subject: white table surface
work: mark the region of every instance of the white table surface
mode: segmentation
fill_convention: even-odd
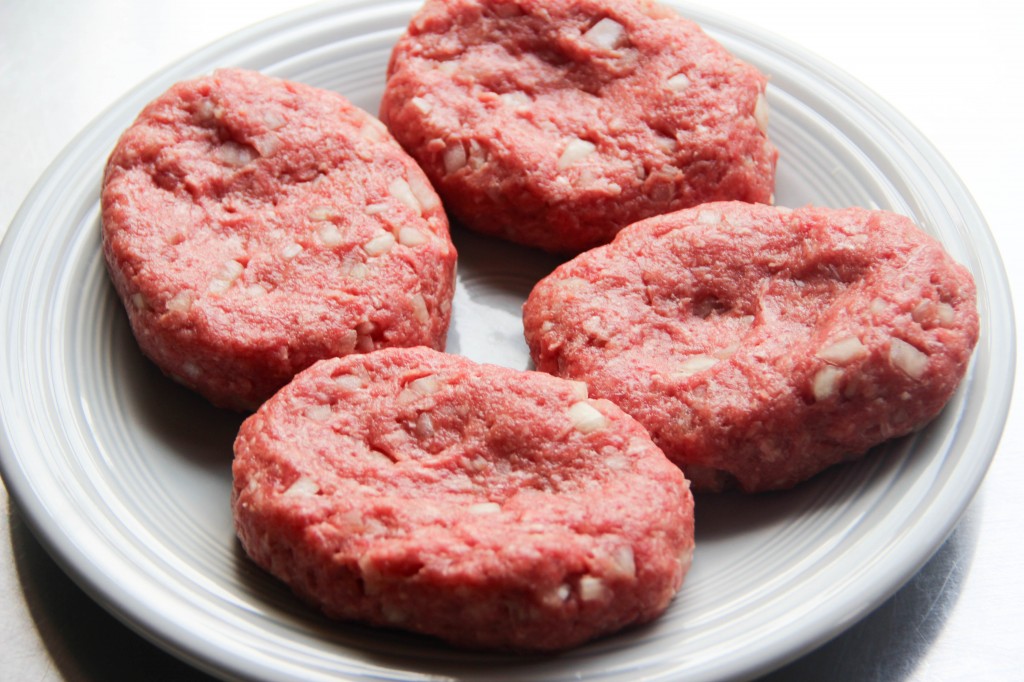
[[[964,181],[983,211],[1002,252],[1016,300],[1024,300],[1024,269],[1017,261],[1024,247],[1024,226],[1018,206],[1024,186],[1024,81],[1017,70],[1024,65],[1024,12],[1021,5],[1000,0],[936,3],[861,0],[840,6],[809,0],[719,0],[703,4],[783,36],[839,66],[893,104],[940,150]],[[4,233],[34,182],[65,145],[110,103],[159,68],[224,35],[308,2],[299,0],[1,0],[0,17],[0,236]],[[836,639],[766,678],[772,680],[1024,680],[1024,631],[1020,626],[1024,598],[1022,525],[1024,478],[1024,410],[1017,390],[1002,441],[987,478],[952,535],[920,573],[875,612]],[[0,515],[0,680],[199,680],[208,679],[146,641],[104,611],[63,574],[32,535],[21,512],[0,487],[5,514]]]

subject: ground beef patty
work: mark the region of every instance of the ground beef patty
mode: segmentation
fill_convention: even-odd
[[[909,219],[889,212],[850,209],[803,208],[795,210],[721,202],[650,219],[624,229],[613,243],[579,256],[539,283],[524,306],[524,330],[538,369],[587,382],[593,395],[613,401],[644,424],[668,456],[682,467],[696,489],[717,490],[735,486],[748,491],[786,488],[890,438],[914,431],[936,416],[962,379],[979,331],[973,279]]]
[[[449,237],[446,216],[427,178],[378,121],[334,93],[241,70],[224,70],[175,86],[148,106],[118,142],[107,164],[102,195],[103,248],[108,268],[143,351],[168,374],[222,406],[253,409],[299,371],[318,359],[389,346],[428,345],[442,349],[449,321],[456,254]]]
[[[713,200],[771,201],[777,152],[766,138],[765,78],[755,68],[740,62],[688,20],[645,0],[427,0],[393,50],[380,114],[398,140],[420,162],[456,219],[481,232],[554,251],[575,252],[609,241],[620,227],[643,218]]]
[[[233,508],[239,537],[250,557],[331,616],[430,634],[461,646],[554,651],[659,615],[676,593],[692,558],[693,504],[686,479],[652,442],[643,427],[608,401],[587,399],[585,386],[537,372],[519,372],[423,348],[392,349],[320,362],[298,376],[244,423],[235,444]]]

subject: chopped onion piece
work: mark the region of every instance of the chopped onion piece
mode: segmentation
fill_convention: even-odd
[[[559,158],[557,164],[558,169],[564,169],[588,157],[596,151],[596,146],[591,142],[578,138],[573,138],[569,142]]]
[[[416,320],[422,324],[427,324],[430,320],[430,316],[424,297],[419,292],[410,296],[410,302],[413,308],[413,313]]]
[[[343,236],[339,229],[332,223],[325,223],[317,228],[316,232],[319,239],[325,246],[331,247],[340,245],[343,241]]]
[[[166,303],[167,310],[178,312],[188,312],[191,308],[193,301],[193,297],[190,291],[180,291]]]
[[[425,179],[418,175],[414,175],[409,178],[408,183],[421,211],[429,211],[440,206],[440,201],[432,186]]]
[[[421,205],[417,199],[409,183],[404,178],[396,178],[390,182],[388,187],[390,194],[396,198],[402,203],[418,213],[422,211]]]
[[[409,247],[419,246],[427,241],[427,236],[423,234],[420,230],[410,227],[402,227],[399,232],[398,238],[398,242],[403,245]]]
[[[308,408],[305,413],[306,417],[314,421],[325,422],[331,417],[332,411],[330,405],[322,405],[315,405]]]
[[[679,73],[669,78],[666,82],[667,88],[678,93],[684,91],[691,85],[691,80],[684,73]]]
[[[300,477],[286,490],[284,491],[283,495],[287,496],[314,495],[318,493],[320,489],[318,484],[313,480],[307,477]]]
[[[390,233],[384,233],[366,242],[362,247],[370,256],[378,256],[389,252],[395,243],[395,237]]]
[[[465,148],[461,142],[456,142],[447,147],[444,153],[443,160],[446,174],[451,174],[467,165],[467,156]]]
[[[281,248],[280,255],[286,260],[290,260],[299,254],[303,250],[302,246],[296,243],[290,243]]]
[[[568,412],[571,420],[575,428],[582,433],[587,434],[605,428],[608,423],[608,418],[587,401],[579,401],[570,406]]]
[[[603,580],[599,578],[589,575],[584,575],[579,582],[579,594],[582,601],[594,601],[602,598],[608,593],[608,589]]]
[[[838,391],[839,381],[843,374],[843,370],[837,367],[831,365],[827,365],[818,371],[815,375],[812,382],[812,391],[816,401],[823,401],[837,394]]]
[[[619,23],[611,18],[605,17],[599,21],[587,31],[583,34],[583,38],[597,47],[607,50],[614,50],[622,44],[625,38],[626,34],[625,28]]]
[[[249,163],[255,159],[257,155],[253,148],[230,141],[221,145],[219,149],[219,155],[222,160],[230,165],[237,167],[241,167]]]
[[[570,380],[572,387],[573,396],[579,401],[585,400],[589,395],[589,390],[587,384],[581,381]]]
[[[768,127],[768,105],[765,95],[762,93],[758,95],[753,112],[756,123],[759,129],[763,133],[767,133]]]
[[[310,209],[307,214],[310,220],[317,221],[323,221],[328,220],[339,215],[337,210],[331,206],[321,205]]]
[[[891,342],[889,356],[891,364],[915,380],[921,379],[927,370],[929,359],[927,354],[907,342],[894,337]]]
[[[816,355],[827,362],[843,365],[864,357],[868,354],[868,350],[860,340],[855,336],[849,336],[838,340],[819,350]]]
[[[715,357],[703,354],[699,354],[690,357],[680,364],[673,376],[682,377],[688,377],[706,370],[717,364],[719,360]]]
[[[635,577],[636,573],[635,559],[633,550],[629,545],[624,545],[617,548],[612,554],[612,558],[619,574],[629,577]]]
[[[209,281],[208,290],[213,293],[222,293],[228,290],[235,281],[244,272],[244,266],[235,260],[231,260],[224,263],[221,270]]]

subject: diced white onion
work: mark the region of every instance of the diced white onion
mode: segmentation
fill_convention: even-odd
[[[305,412],[306,417],[314,421],[322,422],[326,421],[331,417],[332,413],[330,405],[321,404],[309,407]]]
[[[191,308],[193,301],[192,293],[188,291],[180,291],[166,303],[167,310],[178,312],[188,312]]]
[[[666,84],[669,89],[676,92],[681,92],[686,90],[690,86],[691,82],[690,78],[686,74],[680,73],[667,79]]]
[[[310,220],[317,221],[324,221],[337,216],[338,212],[335,208],[325,205],[321,205],[310,209],[307,214]]]
[[[499,504],[492,502],[485,502],[471,505],[468,510],[471,514],[478,515],[487,515],[499,513],[501,512],[501,507]]]
[[[243,166],[251,162],[256,156],[256,152],[252,148],[229,141],[221,145],[218,151],[221,159],[230,165],[237,167]]]
[[[421,211],[429,211],[440,206],[440,201],[431,184],[420,175],[413,175],[407,180],[412,193]]]
[[[568,143],[558,160],[557,165],[559,169],[567,168],[588,157],[596,151],[596,146],[591,142],[578,138],[572,138]]]
[[[409,247],[419,246],[427,241],[427,236],[417,229],[412,227],[402,227],[399,232],[398,238],[398,242],[403,245]]]
[[[316,233],[320,241],[326,246],[331,247],[340,245],[343,241],[343,236],[339,229],[332,223],[324,223],[317,228]]]
[[[583,34],[583,38],[595,46],[605,50],[613,50],[621,45],[626,35],[625,29],[619,22],[607,17],[599,21],[587,31]]]
[[[624,545],[619,547],[613,552],[612,557],[617,570],[621,575],[629,577],[635,577],[636,572],[635,559],[633,550],[629,545]]]
[[[446,174],[451,174],[464,167],[467,163],[467,156],[465,148],[461,142],[456,142],[446,148],[443,156],[443,160]]]
[[[367,254],[371,256],[378,256],[389,252],[394,245],[396,240],[391,233],[384,233],[366,242],[362,247]]]
[[[430,320],[430,316],[424,297],[419,292],[410,296],[410,302],[413,308],[413,313],[416,320],[422,324],[427,324]]]
[[[706,209],[698,211],[697,221],[702,224],[714,225],[722,222],[722,214],[715,210]]]
[[[927,370],[929,359],[927,354],[907,342],[894,337],[891,342],[889,357],[891,364],[915,380],[921,379]]]
[[[580,401],[587,399],[589,395],[589,390],[587,384],[581,381],[570,380],[573,396]]]
[[[584,575],[579,582],[579,593],[581,601],[593,601],[603,598],[609,590],[602,579],[589,575]]]
[[[422,208],[414,193],[408,182],[402,178],[395,178],[390,182],[388,187],[390,194],[396,198],[402,203],[418,213],[422,213]]]
[[[868,353],[867,349],[857,336],[849,336],[838,340],[819,350],[816,354],[820,358],[828,362],[841,365],[847,364],[855,360],[865,357]]]
[[[285,496],[315,495],[320,489],[318,484],[313,480],[307,477],[300,477],[282,494]]]
[[[683,377],[688,377],[706,370],[717,364],[719,360],[712,356],[702,354],[689,357],[683,362],[679,366],[674,376]]]
[[[768,127],[768,106],[765,94],[759,94],[754,107],[754,117],[759,130],[763,133],[767,133]]]
[[[568,411],[570,419],[577,430],[584,434],[589,433],[605,428],[608,423],[608,418],[587,401],[579,401],[570,406]]]
[[[843,374],[843,370],[830,364],[817,371],[812,381],[812,391],[816,401],[823,401],[837,394],[838,390],[839,381]]]

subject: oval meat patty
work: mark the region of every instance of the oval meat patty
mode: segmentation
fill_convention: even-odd
[[[538,369],[586,382],[593,395],[613,401],[648,427],[654,440],[684,471],[696,490],[719,490],[735,486],[747,492],[786,488],[888,439],[916,430],[937,415],[962,379],[979,332],[974,283],[967,270],[953,261],[937,242],[902,216],[877,210],[810,208],[793,210],[728,202],[703,206],[643,221],[623,230],[613,243],[577,257],[537,284],[524,306],[525,334]]]
[[[109,270],[142,350],[166,373],[220,406],[253,409],[298,372],[321,358],[391,346],[427,345],[443,349],[449,320],[456,258],[443,208],[425,176],[379,122],[335,93],[242,70],[224,70],[177,85],[148,105],[117,143],[106,168],[102,196],[103,248]]]
[[[557,650],[659,615],[677,592],[691,560],[693,545],[693,502],[686,479],[652,442],[643,427],[608,401],[587,399],[585,386],[537,372],[519,372],[423,348],[386,350],[322,361],[299,375],[244,423],[235,444],[233,508],[239,537],[250,557],[330,616],[425,633],[465,647],[528,650]]]
[[[766,138],[765,77],[753,67],[738,61],[694,24],[667,9],[643,0],[427,0],[393,50],[380,115],[400,143],[420,162],[456,219],[475,230],[552,251],[578,252],[610,240],[618,229],[639,219],[713,200],[771,201],[777,152]]]

